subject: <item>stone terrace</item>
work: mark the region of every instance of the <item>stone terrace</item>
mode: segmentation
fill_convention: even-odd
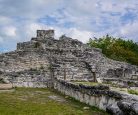
[[[92,69],[94,66],[95,70],[96,76],[100,78],[100,79],[107,78],[107,79],[112,78],[117,78],[124,79],[129,78],[133,75],[138,71],[138,69],[136,66],[128,64],[128,63],[116,61],[109,59],[103,55],[101,50],[96,48],[92,48],[85,44],[75,39],[70,38],[63,35],[58,39],[54,39],[54,30],[38,30],[37,32],[37,36],[32,38],[30,41],[17,44],[17,50],[10,52],[2,54],[0,54],[0,76],[7,81],[12,78],[14,81],[9,80],[9,82],[19,82],[14,78],[18,78],[19,81],[21,76],[14,77],[14,75],[10,73],[22,72],[27,70],[34,69],[38,72],[40,68],[44,68],[45,72],[46,73],[44,77],[48,79],[51,78],[51,75],[59,79],[74,80],[82,81],[83,80],[88,81],[92,81],[94,75]],[[31,82],[30,77],[27,78],[20,82]],[[52,75],[51,73],[52,70]]]

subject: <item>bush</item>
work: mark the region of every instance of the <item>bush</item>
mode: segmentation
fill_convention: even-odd
[[[128,89],[128,93],[138,95],[138,91],[130,89],[129,91]]]
[[[0,78],[0,83],[6,83],[3,78]]]
[[[121,39],[123,38],[115,38],[111,36],[107,35],[101,38],[90,39],[88,43],[89,46],[93,47],[100,48],[102,49],[102,53],[106,55],[109,58],[119,61],[124,61],[130,63],[134,65],[138,65],[138,44],[137,44],[131,40],[126,40],[128,41]]]

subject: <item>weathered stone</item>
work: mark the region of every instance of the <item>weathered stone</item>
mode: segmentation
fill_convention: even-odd
[[[13,85],[11,84],[0,84],[0,90],[6,90],[14,88],[13,87]]]
[[[123,94],[118,92],[112,91],[108,90],[110,89],[103,90],[101,86],[101,88],[96,86],[90,87],[92,86],[88,87],[83,85],[77,85],[70,82],[68,82],[61,80],[55,79],[54,84],[54,89],[58,90],[59,91],[64,94],[69,96],[75,98],[75,99],[90,105],[93,106],[95,106],[101,109],[105,110],[112,115],[137,115],[137,108],[138,96],[133,96],[129,94]]]
[[[138,102],[136,103],[131,104],[131,107],[130,108],[132,112],[131,111],[132,114],[130,115],[138,115]]]
[[[124,113],[116,106],[113,105],[115,104],[107,106],[106,111],[112,115],[124,115]]]
[[[47,38],[53,38],[54,36],[54,30],[37,30],[37,37],[40,38],[44,39]]]
[[[131,107],[131,103],[130,103],[123,101],[119,101],[117,104],[121,111],[122,110],[124,114],[125,115],[129,115],[131,110],[130,105]]]
[[[132,74],[132,72],[134,72],[138,71],[137,67],[126,63],[122,62],[115,61],[107,58],[103,55],[101,50],[96,48],[91,48],[85,44],[79,41],[65,36],[65,35],[61,36],[59,40],[54,39],[54,30],[38,30],[37,32],[37,36],[30,41],[29,42],[19,43],[17,45],[17,50],[15,51],[3,54],[0,55],[0,70],[9,72],[16,71],[21,71],[26,70],[31,68],[35,68],[42,65],[45,66],[49,66],[49,65],[51,61],[52,69],[54,69],[54,74],[57,78],[62,79],[63,79],[65,74],[66,74],[66,79],[69,80],[89,80],[93,80],[93,74],[91,69],[94,65],[96,68],[96,76],[99,76],[102,80],[102,77],[119,78],[123,78],[127,77],[130,78]]]

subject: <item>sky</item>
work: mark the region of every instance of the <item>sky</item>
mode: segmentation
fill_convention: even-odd
[[[11,51],[16,49],[16,43],[21,42],[29,41],[31,38],[36,36],[36,30],[41,29],[55,29],[55,38],[57,38],[64,34],[75,39],[77,39],[85,43],[88,42],[89,38],[97,37],[101,37],[107,34],[112,35],[110,36],[120,37],[124,39],[131,39],[138,43],[138,0],[0,0],[0,52],[6,52]]]

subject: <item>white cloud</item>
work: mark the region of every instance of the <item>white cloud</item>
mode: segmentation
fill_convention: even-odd
[[[1,0],[0,3],[1,4],[0,9],[0,14],[3,14],[4,16],[15,17],[27,18],[32,19],[36,19],[44,16],[45,15],[46,15],[54,11],[58,8],[60,7],[60,2],[61,4],[62,0],[13,0],[15,1],[9,0]],[[6,7],[6,11],[5,9]]]
[[[8,37],[14,38],[16,35],[16,28],[12,26],[8,27],[4,27],[2,30],[3,34]]]
[[[15,48],[16,42],[20,42],[29,40],[36,35],[36,29],[47,29],[51,28],[55,29],[56,38],[64,34],[73,38],[78,39],[84,42],[88,41],[89,38],[94,36],[97,37],[107,34],[107,33],[112,35],[124,37],[128,37],[136,41],[138,37],[137,33],[138,33],[138,0],[125,0],[21,0],[0,0],[0,41],[4,44],[11,44],[11,49]],[[132,18],[129,15],[122,20],[121,17],[128,13],[128,12],[136,14],[136,18],[129,22],[124,23],[126,19]],[[49,16],[56,20],[53,25],[49,23],[52,19],[47,20],[46,16]],[[42,18],[47,21],[47,23],[43,22],[39,22]],[[70,24],[72,26],[67,26]]]
[[[75,28],[71,28],[71,30],[70,28],[67,34],[69,36],[75,39],[77,39],[85,43],[88,42],[89,38],[91,38],[93,33],[92,33],[88,31],[83,31],[85,30],[82,31]]]
[[[138,21],[135,22],[131,23],[130,23],[126,25],[121,27],[120,30],[120,35],[127,38],[132,39],[133,36],[133,40],[138,41],[138,35],[137,37],[138,29]]]
[[[10,23],[11,23],[11,19],[5,16],[1,16],[0,14],[0,25],[6,25]]]
[[[38,23],[34,23],[36,22],[29,24],[24,28],[26,31],[27,31],[25,36],[26,36],[27,39],[28,37],[28,41],[31,37],[35,37],[36,35],[36,30],[43,29],[55,29],[55,38],[58,39],[61,35],[65,34],[66,36],[71,37],[75,39],[77,39],[85,43],[89,40],[89,38],[93,36],[95,34],[92,32],[88,31],[80,30],[76,28],[69,28],[71,29],[56,27],[58,26],[50,26]]]
[[[32,24],[28,24],[26,27],[27,33],[26,33],[30,38],[30,36],[35,34],[36,30],[44,28],[42,26],[42,25],[35,23],[30,23]]]
[[[0,43],[4,42],[3,41],[3,39],[0,35]]]

